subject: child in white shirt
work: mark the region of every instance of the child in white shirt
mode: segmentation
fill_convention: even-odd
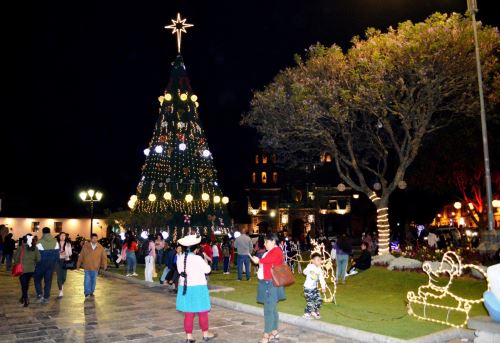
[[[316,319],[320,319],[319,311],[323,301],[319,292],[318,287],[318,282],[320,283],[323,294],[326,289],[326,284],[323,272],[321,268],[322,260],[320,254],[314,252],[311,256],[311,262],[306,268],[303,272],[306,276],[306,279],[304,285],[304,296],[306,300],[306,305],[305,309],[304,318],[309,319],[312,317]]]

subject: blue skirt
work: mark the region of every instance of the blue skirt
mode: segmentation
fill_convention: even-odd
[[[257,302],[264,304],[274,304],[278,302],[286,299],[284,287],[274,287],[272,280],[259,280],[257,294]]]
[[[185,295],[183,295],[183,286],[179,284],[176,303],[176,307],[177,311],[194,313],[210,311],[211,307],[208,289],[207,285],[192,286],[188,286],[187,290]]]

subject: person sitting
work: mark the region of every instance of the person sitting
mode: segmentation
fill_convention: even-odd
[[[368,250],[368,245],[366,242],[362,242],[361,247],[361,255],[356,259],[352,262],[351,267],[347,275],[348,276],[354,275],[362,271],[369,269],[371,266],[371,255],[369,251]]]

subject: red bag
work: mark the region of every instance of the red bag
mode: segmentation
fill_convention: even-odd
[[[22,261],[24,253],[24,246],[23,246],[21,251],[20,262],[15,264],[12,269],[12,273],[11,271],[13,277],[18,277],[22,275],[23,273],[23,266]]]

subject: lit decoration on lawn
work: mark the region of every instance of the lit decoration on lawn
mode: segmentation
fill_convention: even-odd
[[[177,34],[177,35],[178,54],[181,50],[181,43],[182,33],[187,33],[186,28],[192,27],[195,25],[186,23],[186,19],[181,19],[180,13],[178,13],[177,16],[176,20],[172,19],[171,18],[172,24],[164,27],[167,29],[172,29],[172,34]]]
[[[337,286],[336,282],[335,271],[333,267],[333,263],[330,252],[326,251],[323,243],[318,243],[315,239],[311,239],[311,254],[318,253],[321,257],[321,268],[325,279],[326,289],[325,293],[323,293],[323,301],[326,303],[336,303],[336,292]],[[296,256],[292,258],[286,257],[286,261],[287,260],[291,262],[296,262],[298,266],[297,272],[301,273],[302,271],[301,264],[306,264],[310,263],[310,260],[304,261],[300,253],[296,255]],[[332,287],[329,286],[329,281],[332,285]],[[295,271],[292,269],[293,273]]]
[[[422,267],[423,271],[428,275],[429,279],[428,283],[419,287],[416,295],[413,291],[407,292],[408,308],[408,313],[417,318],[458,328],[462,327],[467,323],[472,305],[481,303],[484,299],[471,299],[463,298],[450,291],[454,278],[461,277],[465,268],[475,269],[484,276],[488,283],[487,274],[478,266],[471,264],[466,264],[462,265],[460,256],[452,251],[448,251],[444,255],[440,264],[437,270],[432,270],[432,266],[429,262],[425,262]],[[444,318],[440,317],[434,318],[428,313],[428,309],[444,311],[446,314]],[[459,315],[463,315],[463,320],[455,320],[450,318],[450,314]],[[420,304],[423,308],[423,313],[417,315],[415,307]]]

